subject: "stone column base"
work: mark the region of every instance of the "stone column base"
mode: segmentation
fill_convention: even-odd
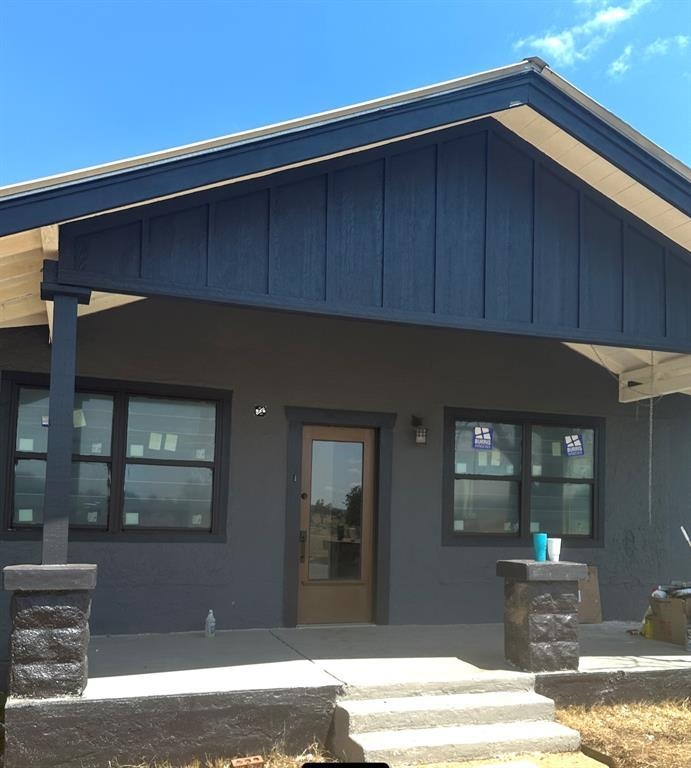
[[[17,565],[4,568],[4,589],[12,592],[9,687],[10,696],[24,698],[47,698],[59,696],[80,696],[87,684],[88,666],[89,621],[92,592],[96,583],[97,565]]]
[[[578,579],[586,577],[587,565],[575,563],[542,563],[524,560],[512,560],[497,562],[497,574],[505,578],[504,623],[505,657],[522,670],[534,672],[578,669],[579,661],[578,616]]]

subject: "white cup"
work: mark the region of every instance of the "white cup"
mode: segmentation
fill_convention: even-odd
[[[561,542],[561,538],[547,538],[547,551],[548,559],[553,562],[558,562],[560,558]]]

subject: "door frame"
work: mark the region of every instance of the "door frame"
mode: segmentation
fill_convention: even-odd
[[[283,620],[284,626],[297,626],[299,563],[300,499],[301,486],[303,426],[360,427],[375,430],[375,476],[377,480],[375,491],[374,517],[373,596],[373,616],[375,624],[387,624],[389,617],[389,603],[391,536],[391,499],[393,430],[396,419],[396,413],[337,410],[304,407],[284,406],[288,424],[288,437],[286,471],[286,508],[284,554],[284,593]]]

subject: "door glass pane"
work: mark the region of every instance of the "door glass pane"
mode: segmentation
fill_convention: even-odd
[[[558,477],[584,479],[593,479],[593,460],[594,430],[577,427],[558,427],[534,426],[532,430],[532,476]]]
[[[130,397],[128,406],[127,457],[154,459],[158,461],[201,461],[212,462],[214,458],[214,444],[216,420],[215,404],[209,402],[139,397]]]
[[[49,405],[48,391],[44,389],[22,387],[19,392],[16,444],[16,450],[23,452],[45,453],[47,448]]]
[[[113,400],[112,396],[96,394],[76,393],[73,417],[73,453],[83,455],[96,455],[111,456],[111,436],[113,416]]]
[[[517,476],[521,471],[521,452],[522,430],[519,425],[498,423],[457,421],[455,433],[455,474],[462,475]]]
[[[70,499],[70,523],[84,526],[107,527],[109,493],[108,483],[109,475],[109,468],[107,464],[84,462],[73,462],[71,471],[72,483]],[[15,469],[15,482],[13,524],[20,526],[42,524],[44,512],[44,499],[46,464],[45,460],[18,460]]]
[[[186,467],[136,464],[126,466],[125,475],[124,526],[130,528],[187,528],[203,530],[211,530],[212,469],[204,467]]]
[[[531,486],[531,529],[546,532],[551,536],[572,535],[592,536],[592,486],[586,483],[561,483],[533,482]]]
[[[312,580],[351,580],[361,578],[362,487],[363,481],[363,443],[314,440],[312,444],[312,466],[309,533],[308,578]]]
[[[508,480],[456,479],[454,485],[454,532],[459,533],[502,533],[517,534],[519,530],[519,485],[517,481]]]

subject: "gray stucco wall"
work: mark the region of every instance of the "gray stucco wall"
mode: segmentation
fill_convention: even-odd
[[[442,419],[444,406],[571,413],[606,417],[605,547],[589,549],[564,548],[562,557],[599,565],[604,616],[608,619],[640,619],[652,586],[667,579],[689,577],[690,554],[678,531],[680,523],[691,523],[690,498],[691,398],[679,395],[661,399],[655,407],[654,525],[648,523],[647,494],[648,405],[618,405],[616,381],[605,371],[556,342],[438,329],[409,327],[228,308],[181,301],[150,300],[79,320],[79,371],[80,375],[227,388],[234,391],[228,543],[163,543],[71,542],[70,561],[98,563],[99,577],[92,613],[92,633],[127,633],[201,629],[208,607],[214,608],[219,628],[277,626],[282,620],[287,424],[284,405],[395,412],[399,417],[394,431],[390,593],[390,623],[496,622],[502,616],[502,583],[494,574],[496,559],[529,556],[527,548],[441,546]],[[48,371],[49,355],[45,327],[0,332],[0,368]],[[1,564],[40,561],[39,542],[0,542]],[[414,445],[409,424],[411,413],[422,415],[430,429],[429,445],[423,449]],[[0,637],[7,637],[7,597],[0,607]],[[258,420],[252,410],[257,402],[268,405],[268,416]]]

